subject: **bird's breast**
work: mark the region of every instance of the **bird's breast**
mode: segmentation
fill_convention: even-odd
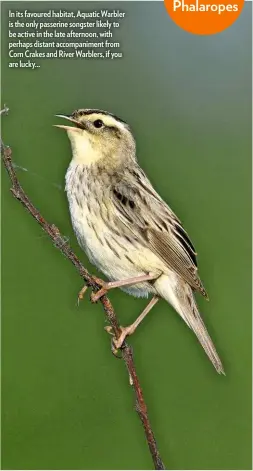
[[[129,233],[125,233],[121,226],[117,227],[117,219],[110,204],[110,200],[105,196],[105,191],[102,185],[94,185],[90,182],[80,184],[80,178],[78,175],[78,171],[71,169],[72,174],[66,178],[66,189],[73,228],[80,245],[87,255],[91,263],[104,273],[108,280],[113,281],[136,277],[146,274],[153,271],[160,273],[160,268],[157,264],[157,258],[134,237],[129,237]],[[138,296],[147,296],[148,292],[152,291],[152,286],[148,283],[142,283],[125,289],[128,293]]]

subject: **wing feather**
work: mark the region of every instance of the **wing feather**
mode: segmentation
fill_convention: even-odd
[[[111,189],[111,199],[113,204],[116,209],[116,214],[130,231],[135,234],[144,245],[150,248],[168,267],[176,272],[180,276],[194,289],[201,292],[207,298],[207,294],[202,284],[197,272],[197,266],[196,253],[193,245],[188,235],[182,226],[180,221],[170,208],[161,198],[155,190],[140,167],[138,167],[133,170],[129,169],[125,170],[123,174],[119,175],[113,179]]]

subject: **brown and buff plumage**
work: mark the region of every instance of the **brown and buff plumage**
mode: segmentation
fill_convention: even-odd
[[[198,274],[196,253],[192,243],[178,218],[157,193],[136,160],[135,142],[128,125],[112,114],[99,110],[79,110],[67,117],[75,126],[58,126],[67,130],[71,143],[73,157],[66,175],[66,188],[73,227],[79,243],[90,259],[106,276],[112,283],[152,274],[153,279],[120,287],[130,294],[143,297],[152,294],[169,302],[193,331],[218,372],[224,373],[223,367],[212,341],[201,318],[192,291],[197,291],[207,298],[207,294]]]

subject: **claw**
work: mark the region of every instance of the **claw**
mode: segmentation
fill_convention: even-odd
[[[116,340],[112,331],[112,327],[111,326],[107,326],[103,329],[105,329],[107,333],[113,336],[111,340],[111,351],[114,356],[118,359],[121,359],[122,357],[122,355],[118,355],[118,348],[116,348],[115,343]]]
[[[119,351],[115,346],[114,342],[114,338],[112,338],[111,341],[111,351],[115,358],[120,359],[122,358],[122,355],[117,353],[119,352],[117,351]]]
[[[111,326],[105,326],[104,328],[107,333],[111,335],[113,335],[112,328]]]

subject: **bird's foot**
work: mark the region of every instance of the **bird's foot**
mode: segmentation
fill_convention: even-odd
[[[94,303],[96,303],[102,296],[106,295],[108,290],[107,284],[106,281],[103,285],[103,287],[96,292],[92,292],[91,295],[91,301]]]
[[[92,302],[96,302],[105,294],[106,294],[108,288],[106,287],[107,283],[95,276],[93,276],[92,279],[100,288],[96,293],[92,292],[91,296],[91,300]],[[77,303],[79,306],[80,301],[83,300],[85,294],[88,288],[92,286],[92,283],[88,281],[83,287],[78,294],[78,298]]]
[[[133,334],[134,330],[135,330],[131,324],[130,326],[124,327],[120,326],[121,333],[119,337],[117,338],[114,336],[113,336],[112,341],[114,347],[116,352],[119,348],[120,350],[127,336]],[[112,330],[112,327],[110,326],[106,326],[105,329],[110,335],[113,335]]]
[[[125,327],[121,327],[121,333],[119,338],[117,339],[113,339],[114,344],[116,349],[120,349],[122,346],[127,336],[128,336],[132,335],[135,329],[130,325],[130,326]]]

